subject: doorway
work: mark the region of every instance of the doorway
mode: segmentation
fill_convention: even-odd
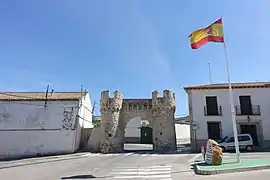
[[[141,144],[152,144],[153,142],[152,128],[150,127],[141,127],[141,137],[140,141],[141,139]]]
[[[250,134],[253,140],[253,142],[254,146],[259,146],[258,138],[257,129],[256,125],[240,125],[240,128],[241,134]]]
[[[207,122],[208,138],[208,139],[219,140],[221,139],[221,128],[220,130],[221,123],[219,122]]]

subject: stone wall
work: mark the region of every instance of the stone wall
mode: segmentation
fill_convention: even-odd
[[[94,128],[82,128],[81,131],[80,144],[80,148],[78,149],[82,150],[86,150],[87,148],[89,139],[91,135],[91,133],[93,129]]]
[[[159,97],[158,91],[154,91],[152,94],[152,108],[153,115],[152,113],[153,131],[153,135],[154,139],[153,144],[154,151],[162,153],[165,152],[171,151],[176,149],[176,137],[174,120],[175,106],[176,108],[175,101],[175,94],[171,91],[167,90],[163,90],[163,97]]]
[[[100,149],[102,153],[119,152],[121,152],[123,148],[121,147],[122,141],[121,137],[119,135],[119,127],[120,111],[122,107],[123,97],[122,93],[117,91],[114,92],[114,97],[112,98],[109,97],[109,91],[103,91],[101,95],[100,107],[101,117],[101,125],[100,123],[101,131],[101,140]]]
[[[91,152],[100,152],[100,144],[101,134],[100,127],[95,127],[92,129],[91,136],[89,137],[87,149],[88,150]]]

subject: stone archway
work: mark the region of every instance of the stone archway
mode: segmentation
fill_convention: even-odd
[[[124,131],[124,151],[126,152],[145,151],[149,151],[153,150],[153,146],[152,129],[148,120],[143,120],[140,116],[132,118],[128,121],[127,122]]]
[[[175,106],[175,95],[172,91],[164,90],[161,98],[157,91],[153,91],[151,99],[124,99],[122,93],[117,91],[114,92],[114,97],[110,98],[109,91],[104,91],[101,93],[100,108],[101,115],[100,134],[100,152],[105,153],[119,152],[123,152],[124,148],[124,138],[125,128],[129,120],[133,118],[138,116],[149,121],[151,125],[152,130],[153,142],[153,151],[160,153],[171,151],[176,149],[176,141],[174,120]]]
[[[141,118],[139,117],[135,117],[131,119],[130,119],[126,125],[124,134],[125,139],[124,142],[127,143],[139,143],[140,141],[140,137],[141,131],[140,133]]]
[[[141,137],[146,137],[144,138],[150,137],[146,135],[151,135],[149,132],[149,128],[152,129],[149,121],[148,120],[144,120],[139,116],[138,116],[131,119],[126,123],[124,135],[125,139],[124,142],[126,143],[130,143],[141,144],[141,141],[146,141]]]

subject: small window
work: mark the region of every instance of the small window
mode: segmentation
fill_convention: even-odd
[[[239,141],[249,141],[250,139],[250,137],[248,136],[238,136]]]
[[[230,137],[226,142],[227,143],[234,142],[234,137]]]

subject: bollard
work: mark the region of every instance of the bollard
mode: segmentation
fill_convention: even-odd
[[[201,150],[202,155],[205,162],[205,159],[206,149],[204,145],[202,145]]]

